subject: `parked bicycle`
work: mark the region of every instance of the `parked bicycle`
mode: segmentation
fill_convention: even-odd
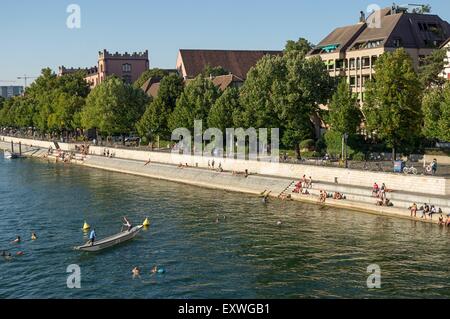
[[[417,175],[418,173],[418,171],[412,164],[411,167],[406,166],[403,170],[404,174],[408,175],[410,174]]]

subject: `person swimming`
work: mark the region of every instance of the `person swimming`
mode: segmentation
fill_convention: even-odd
[[[153,266],[151,270],[151,274],[156,274],[158,272],[158,268],[155,264],[155,266]]]
[[[140,269],[139,267],[135,267],[132,271],[133,278],[140,277]]]
[[[31,240],[35,241],[36,239],[37,241],[37,236],[35,232],[32,232],[31,236]]]
[[[18,237],[11,243],[20,243],[21,241],[21,237],[20,236],[16,236]]]

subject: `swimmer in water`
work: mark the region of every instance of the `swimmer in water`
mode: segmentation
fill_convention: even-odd
[[[21,237],[20,236],[16,236],[18,237],[11,243],[20,243],[21,241]]]
[[[31,236],[31,240],[35,241],[36,239],[37,241],[37,236],[35,232],[32,232]]]
[[[151,274],[156,274],[158,272],[158,268],[156,265],[152,267],[154,268],[151,269]]]
[[[11,260],[12,258],[12,257],[11,253],[3,251],[1,255],[3,257],[7,260]]]
[[[135,267],[132,271],[133,278],[140,277],[140,271],[139,267]]]

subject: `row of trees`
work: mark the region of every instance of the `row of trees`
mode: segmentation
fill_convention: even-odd
[[[81,72],[58,77],[48,69],[43,70],[42,74],[26,91],[26,95],[4,101],[0,100],[0,127],[32,128],[43,134],[51,133],[59,135],[94,128],[103,136],[127,134],[137,131],[140,136],[152,140],[161,139],[168,140],[173,130],[180,127],[193,128],[194,120],[202,120],[204,128],[213,127],[224,130],[229,127],[280,128],[282,146],[300,152],[300,142],[315,137],[311,118],[322,119],[329,128],[322,143],[330,149],[339,147],[343,133],[349,134],[349,140],[365,143],[368,138],[374,141],[381,141],[395,150],[412,151],[424,137],[433,140],[449,141],[450,87],[438,75],[443,68],[443,51],[437,51],[427,59],[419,72],[415,72],[412,60],[405,50],[401,49],[385,54],[378,59],[376,67],[376,79],[366,85],[365,102],[361,108],[346,79],[339,80],[330,77],[326,67],[319,57],[307,59],[306,55],[312,45],[304,38],[297,41],[288,41],[283,56],[266,56],[251,69],[243,86],[239,88],[230,86],[223,93],[209,80],[209,75],[228,74],[223,68],[206,67],[202,75],[186,83],[178,75],[157,69],[148,70],[134,85],[127,85],[117,78],[111,77],[90,91]],[[162,78],[157,97],[151,99],[140,88],[150,77]],[[324,103],[329,105],[328,111],[320,107]]]

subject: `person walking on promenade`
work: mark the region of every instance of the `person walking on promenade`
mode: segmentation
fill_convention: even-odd
[[[438,165],[437,163],[437,159],[434,159],[432,163],[431,162],[432,175],[435,176],[437,172]]]

